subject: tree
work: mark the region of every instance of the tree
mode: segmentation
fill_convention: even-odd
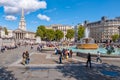
[[[52,29],[46,29],[46,36],[47,40],[51,41],[52,40],[55,38],[55,31]]]
[[[84,37],[84,35],[85,27],[84,27],[80,25],[78,28],[78,40],[79,40]]]
[[[8,35],[8,31],[6,27],[4,27],[5,35]]]
[[[41,29],[37,29],[36,34],[35,35],[40,37],[43,38],[43,31]]]
[[[113,42],[115,42],[119,37],[119,35],[117,34],[115,34],[111,36]]]
[[[56,41],[60,41],[60,38],[61,40],[64,36],[64,33],[60,30],[56,30],[55,33],[55,39]]]
[[[72,29],[68,29],[67,32],[66,37],[65,35],[66,38],[71,40],[74,36],[74,30]]]
[[[43,41],[46,37],[46,29],[44,25],[40,25],[40,27],[39,25],[36,32],[36,36],[40,36]]]

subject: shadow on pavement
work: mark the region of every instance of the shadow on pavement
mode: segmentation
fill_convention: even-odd
[[[4,68],[0,68],[0,80],[17,80],[14,76],[14,74],[12,74],[12,71],[7,71],[6,69],[8,68],[2,67]]]
[[[59,72],[63,73],[64,78],[65,77],[67,77],[71,78],[72,77],[76,79],[77,80],[120,80],[120,67],[115,66],[113,65],[103,64],[103,66],[101,67],[93,67],[91,68],[83,66],[67,66],[68,64],[63,65],[65,66],[57,66]]]
[[[84,62],[77,61],[70,59],[63,59],[62,62],[62,64],[80,64]],[[52,60],[54,62],[58,64],[59,64],[59,59],[54,60],[56,59]]]

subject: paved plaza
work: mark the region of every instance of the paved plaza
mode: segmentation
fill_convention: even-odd
[[[59,64],[59,55],[55,55],[54,52],[55,51],[46,51],[38,52],[36,48],[38,46],[34,46],[33,50],[32,48],[31,50],[30,46],[24,47],[26,46],[22,46],[18,48],[17,49],[5,51],[4,53],[0,53],[0,72],[1,70],[0,76],[0,80],[120,80],[120,63],[119,65],[120,59],[118,58],[102,58],[103,62],[104,63],[96,63],[96,62],[95,58],[92,58],[92,68],[86,67],[85,68],[86,62],[86,58],[79,57],[74,53],[72,58],[66,59],[63,60],[63,64]],[[23,51],[27,51],[26,50],[30,53],[30,64],[26,65],[22,65],[21,63],[22,59],[22,55]]]

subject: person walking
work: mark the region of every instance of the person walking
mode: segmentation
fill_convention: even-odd
[[[73,54],[72,50],[70,50],[70,56],[72,59],[72,54]]]
[[[41,52],[41,48],[38,44],[37,51]]]
[[[55,51],[56,56],[58,54],[58,50],[56,46],[55,49],[54,48]]]
[[[21,64],[25,65],[26,59],[26,53],[24,51],[22,55],[23,60],[22,60]]]
[[[66,48],[65,54],[67,60],[68,58],[68,50]]]
[[[61,58],[65,59],[65,49],[63,47],[62,53],[63,57]]]
[[[62,64],[62,52],[60,50],[59,57],[59,64]]]
[[[28,64],[29,64],[29,62],[30,60],[28,51],[26,51],[26,59],[25,63]]]
[[[33,45],[31,45],[31,49],[33,49]]]
[[[96,62],[100,61],[101,64],[102,62],[102,61],[100,57],[100,52],[98,50],[97,55]]]
[[[37,51],[40,51],[40,47],[38,45],[37,47]]]
[[[86,65],[87,68],[89,64],[91,69],[91,55],[92,54],[88,53]]]

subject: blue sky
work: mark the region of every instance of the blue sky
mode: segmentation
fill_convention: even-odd
[[[120,0],[18,0],[0,0],[0,24],[1,26],[5,26],[9,29],[10,29],[14,30],[18,28],[18,26],[20,19],[21,8],[22,6],[25,10],[25,17],[27,30],[32,31],[36,31],[37,27],[37,26],[41,25],[45,25],[47,26],[53,24],[73,25],[75,25],[79,23],[83,23],[85,20],[89,20],[89,22],[96,21],[100,20],[102,16],[106,16],[111,19],[112,18],[120,16]]]

